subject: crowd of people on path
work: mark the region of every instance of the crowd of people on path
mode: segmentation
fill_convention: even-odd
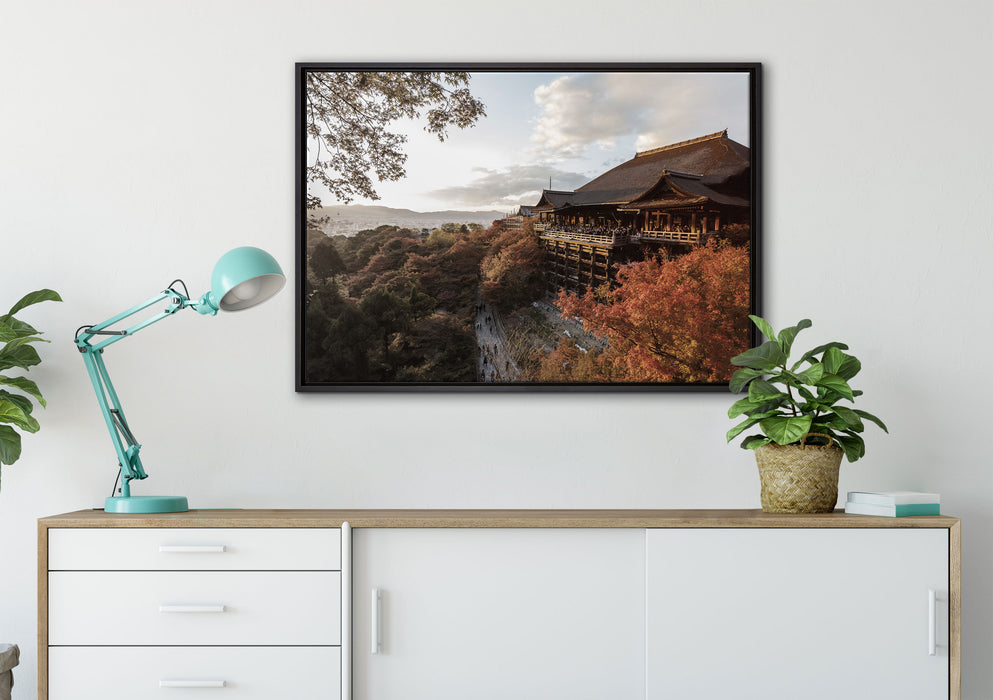
[[[505,347],[502,332],[494,318],[493,314],[485,303],[477,303],[475,328],[478,348],[479,349],[478,378],[480,382],[507,382],[514,381],[517,377],[517,369]]]

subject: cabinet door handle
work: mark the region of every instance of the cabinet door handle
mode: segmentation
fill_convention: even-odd
[[[222,680],[159,680],[159,688],[222,688],[226,687],[226,681]]]
[[[382,650],[382,620],[381,616],[382,610],[382,590],[378,588],[373,588],[372,593],[371,616],[371,654],[376,655],[380,654]]]
[[[182,605],[160,604],[158,610],[163,613],[222,613],[226,611],[226,606],[213,604],[205,605]]]
[[[928,589],[928,616],[929,620],[928,627],[928,654],[932,656],[936,655],[936,639],[937,597],[935,589]]]
[[[222,553],[226,551],[226,545],[160,545],[158,551],[161,553]]]

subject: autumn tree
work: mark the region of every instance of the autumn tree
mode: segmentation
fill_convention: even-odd
[[[481,294],[484,301],[505,312],[528,304],[541,297],[544,289],[543,262],[543,252],[536,236],[521,230],[507,229],[494,241],[489,253],[480,266],[482,278]]]
[[[581,296],[561,292],[557,302],[564,316],[581,318],[585,329],[610,342],[606,350],[581,353],[568,340],[546,359],[545,376],[567,374],[570,381],[650,382],[655,383],[727,381],[732,373],[730,358],[748,348],[748,315],[750,307],[750,278],[748,249],[717,242],[711,242],[679,257],[664,256],[621,266],[617,274],[617,286],[613,289],[601,288]]]
[[[395,72],[307,71],[305,75],[305,129],[309,140],[306,176],[308,183],[320,183],[341,202],[347,203],[358,197],[379,200],[371,177],[373,172],[379,181],[397,181],[405,176],[406,153],[402,150],[407,137],[390,127],[398,119],[425,119],[424,130],[444,141],[451,126],[462,129],[473,126],[485,112],[484,104],[472,95],[468,87],[470,76],[467,72]],[[321,205],[319,196],[308,191],[307,206],[312,209]]]
[[[345,272],[346,266],[336,247],[328,238],[316,244],[308,256],[308,262],[311,270],[317,279],[323,281]]]

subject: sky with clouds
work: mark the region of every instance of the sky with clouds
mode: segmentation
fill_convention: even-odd
[[[406,135],[406,177],[398,182],[375,183],[381,201],[355,200],[352,204],[375,204],[418,211],[494,209],[507,212],[537,203],[542,188],[572,190],[633,156],[637,152],[728,129],[730,139],[749,145],[749,74],[745,72],[661,73],[578,73],[476,72],[471,75],[470,90],[486,105],[486,113],[472,129],[452,129],[444,143],[423,131],[423,123],[415,121],[394,123],[396,130]]]

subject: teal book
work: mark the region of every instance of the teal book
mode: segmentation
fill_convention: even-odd
[[[850,514],[895,517],[934,515],[940,515],[940,503],[923,503],[892,505],[881,505],[847,502],[845,512]]]

